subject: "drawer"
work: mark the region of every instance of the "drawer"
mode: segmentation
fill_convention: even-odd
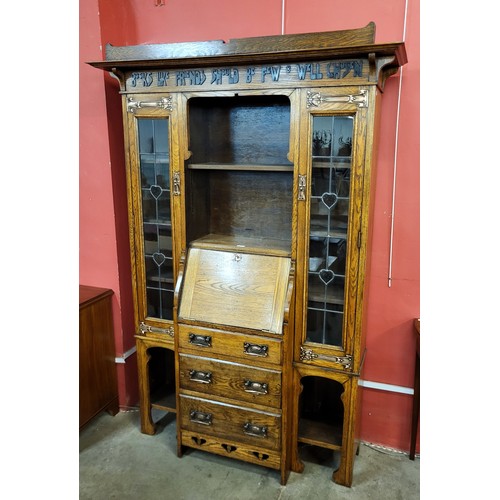
[[[180,394],[180,406],[181,428],[192,432],[197,432],[216,437],[220,440],[229,440],[271,450],[279,450],[281,445],[281,414],[275,413],[258,411],[243,407],[210,401]]]
[[[189,355],[180,354],[180,389],[199,392],[210,395],[214,395],[277,408],[281,408],[281,372],[276,370],[262,369],[230,362]]]
[[[182,445],[212,453],[231,458],[241,460],[252,463],[279,470],[281,462],[281,452],[267,449],[262,449],[255,446],[230,441],[226,439],[222,440],[199,432],[195,433],[185,430],[182,433],[181,441]]]
[[[266,363],[281,364],[282,358],[282,340],[266,337],[236,333],[184,325],[179,325],[179,346],[181,350],[187,350],[198,353],[204,356],[211,356],[214,354],[227,356],[233,359],[250,362],[258,361]]]

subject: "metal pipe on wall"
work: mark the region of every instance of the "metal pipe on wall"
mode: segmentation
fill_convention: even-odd
[[[400,106],[403,77],[403,66],[400,70],[398,97],[396,122],[395,139],[394,161],[393,176],[392,198],[391,219],[390,239],[389,258],[388,281],[388,287],[390,288],[392,284],[392,274],[393,252],[394,229],[395,209],[396,186],[397,164],[398,144],[399,128]],[[406,35],[406,27],[408,4],[408,0],[406,0],[405,5],[402,40],[405,41]]]

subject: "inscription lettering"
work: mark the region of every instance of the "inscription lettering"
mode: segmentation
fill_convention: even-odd
[[[266,75],[270,74],[272,79],[272,81],[279,81],[279,77],[281,68],[280,66],[270,66],[268,67],[263,67],[262,69],[261,78],[261,82],[265,82],[266,76]]]
[[[328,63],[326,71],[329,78],[338,79],[344,78],[353,70],[353,77],[361,77],[362,75],[363,61],[359,60],[359,61],[334,62]]]
[[[195,85],[201,85],[206,81],[206,76],[204,70],[188,70],[184,71],[176,71],[176,86]]]
[[[311,80],[316,80],[323,79],[323,74],[320,70],[320,64],[318,63],[311,64],[311,63],[297,65],[298,75],[300,80],[304,80],[308,72]]]
[[[247,83],[251,83],[256,71],[255,67],[250,67],[252,68],[247,68],[246,75],[246,81]]]
[[[131,85],[132,87],[136,87],[139,81],[142,81],[142,85],[145,87],[150,87],[153,82],[152,72],[139,72],[137,73],[132,73],[132,80]]]
[[[167,71],[159,71],[157,74],[158,86],[166,86],[169,76],[169,72]]]
[[[164,70],[153,72],[131,72],[129,83],[130,87],[151,87],[153,84],[158,87],[174,86],[174,81],[176,86],[214,86],[226,84],[232,85],[238,83],[240,79],[240,70],[247,84],[253,83],[257,85],[261,83],[280,82],[280,78],[284,78],[287,82],[295,80],[304,81],[308,80],[341,79],[348,77],[353,78],[362,78],[364,61],[360,59],[347,61],[330,61],[306,63],[298,63],[294,65],[254,66],[244,68],[232,67],[215,68],[207,71],[212,71],[210,80],[204,69],[175,70],[175,77],[171,77],[168,71]]]
[[[212,79],[210,83],[220,85],[223,83],[223,77],[228,77],[228,84],[235,84],[239,82],[239,73],[237,68],[222,68],[218,69],[214,69],[212,72]]]

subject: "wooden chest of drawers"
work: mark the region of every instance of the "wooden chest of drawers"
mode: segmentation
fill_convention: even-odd
[[[81,285],[79,289],[79,397],[79,425],[81,429],[95,416],[103,410],[113,415],[119,411],[117,377],[115,359],[115,350],[112,309],[112,300],[113,290]]]
[[[288,338],[284,336],[283,324],[291,264],[290,259],[282,256],[234,253],[220,250],[195,248],[190,251],[185,271],[179,310],[185,317],[179,317],[177,325],[179,408],[178,428],[179,442],[183,445],[279,469],[285,474],[288,468],[287,448],[283,447],[287,409],[284,403],[284,388],[288,384],[283,365]],[[246,313],[238,326],[244,300],[252,300],[259,306],[253,316]]]

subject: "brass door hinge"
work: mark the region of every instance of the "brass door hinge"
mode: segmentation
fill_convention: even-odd
[[[306,175],[299,175],[298,178],[298,200],[301,201],[305,201],[306,197],[306,191],[307,179]]]
[[[174,173],[173,171],[173,195],[178,196],[181,194],[180,184],[181,184],[180,176],[180,172],[179,171],[175,171]]]

